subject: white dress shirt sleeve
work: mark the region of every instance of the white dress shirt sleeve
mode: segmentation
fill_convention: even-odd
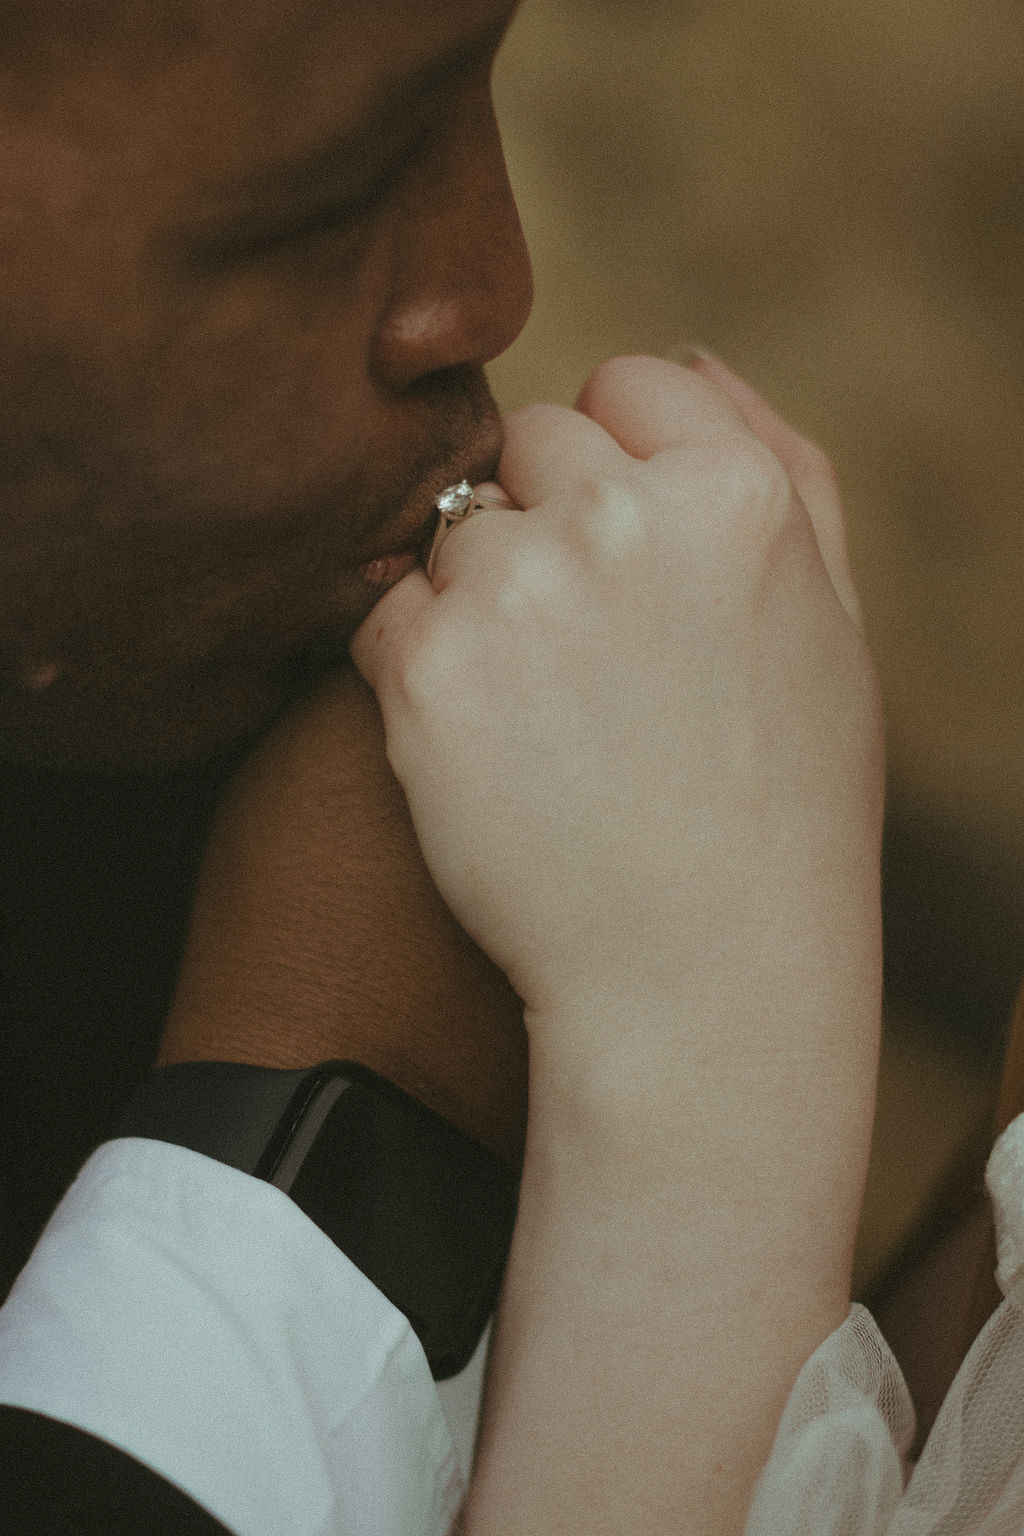
[[[240,1536],[446,1536],[462,1499],[464,1482],[459,1453],[421,1346],[408,1322],[287,1196],[269,1184],[185,1148],[132,1137],[107,1143],[94,1153],[53,1216],[0,1313],[0,1401],[44,1413],[110,1441],[180,1487]],[[461,1378],[444,1389],[467,1465],[482,1369],[480,1353]]]

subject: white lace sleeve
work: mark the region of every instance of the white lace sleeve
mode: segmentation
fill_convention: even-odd
[[[1001,1135],[989,1161],[986,1180],[995,1210],[998,1245],[997,1279],[1006,1299],[979,1334],[953,1383],[920,1458],[908,1479],[905,1458],[914,1430],[913,1410],[899,1367],[869,1313],[855,1304],[846,1322],[821,1345],[801,1371],[785,1409],[770,1459],[757,1484],[744,1536],[1020,1536],[1024,1528],[1024,1114]]]

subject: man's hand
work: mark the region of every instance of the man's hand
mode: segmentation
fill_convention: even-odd
[[[328,1058],[356,1059],[381,1073],[512,1162],[519,1157],[525,1121],[525,1039],[519,1001],[503,977],[462,932],[437,895],[423,864],[403,796],[386,763],[380,714],[371,692],[351,668],[286,717],[250,757],[224,800],[205,856],[178,991],[160,1049],[159,1062],[220,1059],[284,1068],[310,1065]]]

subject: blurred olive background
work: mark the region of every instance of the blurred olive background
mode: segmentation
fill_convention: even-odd
[[[570,402],[590,367],[612,353],[642,351],[681,356],[692,339],[721,354],[834,457],[845,489],[852,554],[887,701],[891,795],[885,847],[886,1035],[876,1145],[858,1267],[862,1284],[885,1264],[989,1104],[1013,993],[1024,971],[1024,9],[1017,0],[579,0],[526,0],[498,64],[497,97],[509,163],[535,265],[537,304],[524,336],[491,372],[503,405],[539,398]]]

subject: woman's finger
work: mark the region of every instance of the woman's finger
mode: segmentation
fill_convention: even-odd
[[[743,413],[725,391],[712,387],[693,371],[666,360],[647,356],[625,356],[607,360],[594,369],[577,398],[577,409],[601,425],[633,458],[647,461],[661,451],[694,445],[727,432],[747,434],[751,430]]]
[[[381,597],[350,641],[350,652],[356,667],[377,695],[386,720],[391,690],[400,674],[399,661],[410,631],[426,613],[436,594],[423,569],[418,566]]]
[[[529,509],[550,501],[576,504],[583,480],[618,479],[629,469],[629,455],[595,420],[561,405],[541,404],[528,406],[509,414],[504,421],[504,446],[498,474],[500,480],[518,507]]]
[[[782,464],[811,517],[823,559],[838,596],[852,617],[863,628],[863,615],[850,564],[846,531],[835,471],[825,452],[786,423],[754,388],[713,355],[695,349],[690,367],[693,373],[725,393],[752,430]]]

